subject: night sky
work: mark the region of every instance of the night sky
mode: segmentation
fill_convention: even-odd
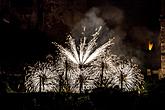
[[[130,108],[131,110],[146,109],[150,108],[156,110],[162,109],[164,104],[163,100],[165,99],[165,78],[158,80],[158,75],[154,73],[146,77],[148,68],[157,70],[160,69],[160,43],[159,39],[160,25],[159,19],[161,14],[165,14],[165,0],[54,0],[54,4],[47,4],[42,1],[52,1],[50,0],[0,0],[0,92],[1,108],[7,108],[27,110],[50,110],[48,109],[59,110],[106,110],[114,108],[117,109],[126,109]],[[96,21],[88,21],[86,25],[94,22],[96,25],[100,21],[104,23],[106,28],[114,30],[117,34],[115,45],[111,49],[112,53],[120,57],[124,55],[127,58],[133,58],[138,66],[141,70],[142,76],[135,74],[131,77],[129,72],[137,72],[134,64],[135,71],[128,66],[128,71],[123,70],[129,74],[122,74],[124,73],[121,69],[117,70],[121,75],[116,78],[114,77],[109,80],[108,77],[104,76],[104,68],[109,68],[109,65],[104,65],[104,61],[100,64],[102,72],[96,71],[98,75],[101,72],[99,79],[93,80],[93,75],[91,74],[95,68],[90,73],[92,77],[84,76],[84,69],[80,67],[85,65],[79,65],[79,70],[74,71],[74,74],[80,70],[80,73],[74,77],[67,71],[73,68],[65,62],[65,72],[61,68],[57,70],[53,68],[48,68],[53,74],[46,75],[45,74],[34,77],[28,74],[29,65],[32,66],[38,61],[47,61],[46,56],[50,54],[56,58],[57,52],[55,47],[51,42],[56,42],[65,47],[66,36],[70,33],[81,29],[77,28],[77,24],[83,22],[86,17]],[[97,88],[92,89],[92,92],[89,94],[85,92],[81,94],[72,93],[73,86],[70,84],[72,78],[77,78],[74,83],[80,84],[80,90],[83,89],[88,89],[85,84],[91,84],[92,79]],[[41,87],[43,85],[43,91],[45,86],[44,85],[52,85],[50,86],[55,92],[43,92],[39,91],[35,94],[36,85]],[[128,86],[139,86],[135,89],[131,87],[129,91],[123,91],[123,85]],[[27,91],[25,80],[30,76],[31,80],[28,80],[29,89],[33,91]],[[151,51],[148,50],[148,43],[150,40],[154,44]],[[101,36],[101,37],[97,43],[99,45],[108,38]],[[141,79],[144,74],[144,84],[139,81],[135,79]],[[128,81],[128,85],[124,84],[127,77],[133,81]],[[120,89],[117,83],[117,86],[114,81],[118,82],[118,78],[121,85]],[[76,40],[81,38],[76,36],[75,39]],[[98,84],[97,85],[97,80],[102,83]],[[54,75],[54,70],[58,73]],[[114,71],[112,75],[117,75]],[[33,82],[34,79],[38,79],[37,81]],[[75,36],[78,32],[74,32]],[[164,5],[159,2],[162,1]],[[54,89],[58,89],[59,86],[59,91]],[[118,68],[124,68],[122,66]]]
[[[144,25],[154,30],[154,29],[158,29],[159,25],[157,18],[158,19],[160,15],[160,0],[149,0],[151,1],[145,0],[103,0],[106,2],[99,2],[102,0],[94,0],[90,3],[93,4],[95,4],[97,6],[101,5],[105,6],[107,4],[112,4],[110,5],[115,6],[119,8],[124,11],[125,14],[127,19],[127,22],[129,22],[129,24],[134,25]],[[92,4],[91,6],[93,6]]]
[[[51,43],[52,41],[63,42],[65,38],[65,33],[69,33],[70,30],[72,30],[68,24],[63,24],[59,22],[56,29],[54,30],[54,34],[50,34],[50,33],[44,30],[36,29],[27,29],[29,28],[24,29],[21,25],[20,19],[17,19],[13,13],[14,11],[7,8],[1,9],[0,20],[0,49],[1,53],[0,58],[1,65],[8,69],[12,68],[13,69],[21,67],[27,63],[32,63],[38,60],[44,59],[46,55],[53,52]],[[90,0],[83,4],[84,5],[80,4],[81,8],[85,7],[85,9],[80,12],[85,14],[90,8],[95,7],[101,7],[101,12],[100,17],[102,17],[108,25],[109,19],[104,16],[106,12],[106,8],[104,9],[103,7],[109,7],[113,6],[121,10],[124,14],[124,22],[122,25],[125,30],[127,34],[123,41],[134,47],[139,49],[144,52],[146,48],[146,40],[143,35],[150,36],[146,39],[151,39],[157,43],[159,28],[160,5],[160,0]],[[13,0],[11,3],[13,7],[17,7],[21,13],[28,13],[28,11],[23,11],[24,7],[31,7],[32,1],[26,0]],[[6,17],[9,17],[10,23],[7,23],[2,20]],[[65,0],[70,2],[71,5],[76,1],[74,0]],[[142,35],[143,37],[140,38],[139,35],[134,34],[136,33]],[[74,9],[79,6],[73,5],[73,7],[71,6]],[[75,12],[74,12],[77,17],[79,15]],[[160,48],[156,43],[157,47],[155,48]],[[145,34],[146,31],[149,34]],[[71,10],[70,14],[73,12]],[[152,36],[155,38],[150,38]],[[107,13],[110,14],[112,13]]]

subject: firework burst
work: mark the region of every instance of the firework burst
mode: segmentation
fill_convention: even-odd
[[[29,66],[27,71],[26,71],[27,73],[25,77],[25,82],[26,92],[51,92],[58,91],[59,83],[59,76],[56,71],[54,66],[53,65],[49,63],[44,63],[38,62],[33,66]]]
[[[78,47],[76,46],[75,39],[74,40],[70,34],[68,37],[68,48],[64,48],[64,47],[56,43],[54,43],[58,48],[60,52],[60,56],[62,60],[58,63],[60,71],[62,70],[65,71],[65,77],[67,73],[67,75],[69,75],[71,80],[67,79],[72,82],[70,86],[73,88],[73,91],[78,92],[78,91],[80,92],[85,90],[89,90],[93,88],[94,86],[94,80],[96,76],[93,71],[92,66],[89,64],[99,57],[105,54],[107,48],[111,46],[113,44],[112,42],[114,38],[112,39],[110,39],[105,43],[96,49],[97,45],[97,43],[96,42],[100,33],[102,26],[99,26],[101,27],[95,29],[95,33],[94,33],[90,36],[94,37],[87,43],[86,42],[87,39],[85,35],[86,28],[84,26],[82,34],[83,36],[82,38],[81,36],[80,42]],[[66,63],[65,64],[65,66],[62,66],[66,61],[62,61],[66,58],[68,60],[66,65]],[[66,68],[68,69],[67,70],[66,72]],[[67,65],[69,67],[67,67],[66,66]]]
[[[96,76],[95,80],[94,78],[95,86],[98,87],[110,87],[113,80],[113,75],[112,68],[114,63],[119,60],[119,56],[118,58],[117,55],[114,55],[108,52],[102,56],[98,58],[96,58],[98,59],[94,61],[90,64],[93,66],[92,70],[93,68],[93,72]]]
[[[100,56],[105,53],[106,49],[113,44],[115,43],[112,42],[114,38],[113,39],[109,39],[108,42],[107,42],[101,46],[99,48],[95,49],[97,45],[96,40],[97,42],[98,36],[99,35],[102,28],[102,26],[101,26],[97,29],[96,27],[96,32],[90,36],[94,36],[93,37],[87,45],[86,43],[86,39],[87,39],[84,35],[80,40],[80,44],[78,48],[77,48],[75,43],[75,39],[73,39],[71,35],[68,35],[68,47],[70,48],[65,48],[60,45],[56,44],[58,43],[53,42],[53,44],[54,44],[58,47],[59,51],[71,61],[76,64],[79,65],[84,65],[89,63],[95,59],[99,56]],[[85,32],[85,28],[84,26],[84,30]]]
[[[138,66],[139,65],[135,64],[131,61],[127,59],[125,60],[121,60],[121,59],[117,61],[116,61],[114,65],[112,65],[110,69],[111,69],[111,73],[113,74],[112,77],[111,86],[113,87],[118,86],[121,90],[126,91],[132,91],[141,89],[143,86],[144,81],[144,77],[141,73],[141,71]]]

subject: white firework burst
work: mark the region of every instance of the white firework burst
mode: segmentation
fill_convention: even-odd
[[[88,90],[93,88],[94,86],[94,80],[96,76],[93,72],[92,66],[90,66],[90,63],[96,59],[104,54],[105,54],[107,48],[111,46],[114,43],[112,42],[114,38],[112,39],[110,39],[105,43],[96,49],[97,45],[97,43],[96,42],[100,33],[102,26],[99,26],[101,27],[95,29],[96,31],[95,33],[90,36],[94,37],[87,43],[86,42],[87,39],[85,35],[86,28],[84,26],[82,34],[84,36],[80,39],[80,43],[78,47],[76,46],[75,39],[74,40],[70,34],[68,37],[68,48],[64,48],[64,47],[56,43],[54,43],[58,48],[60,52],[60,56],[62,60],[65,58],[67,59],[70,69],[66,69],[68,70],[64,72],[70,76],[71,85],[74,90],[72,91],[79,92],[86,90],[87,88]],[[62,65],[63,65],[65,61],[60,61],[60,64],[57,64],[62,67],[58,67],[62,70],[65,70],[66,66],[61,66]],[[66,63],[65,65],[67,65]]]
[[[111,85],[113,87],[117,86],[123,91],[131,91],[138,90],[142,88],[144,83],[144,76],[141,74],[141,70],[139,68],[137,64],[135,64],[131,61],[127,59],[125,60],[119,60],[113,65],[112,65],[110,69],[111,69],[111,73],[113,74]]]
[[[60,73],[61,77],[63,80],[64,81],[62,87],[62,91],[67,92],[73,92],[77,91],[75,89],[76,83],[75,85],[76,76],[72,74],[74,73],[77,73],[78,69],[78,66],[73,63],[69,60],[67,60],[67,58],[61,54],[59,54],[57,61],[56,59],[56,63],[55,66],[56,64],[56,69],[59,75]]]
[[[56,71],[54,66],[53,65],[49,63],[44,63],[38,62],[33,66],[28,66],[28,70],[26,71],[27,73],[25,77],[25,82],[26,92],[51,92],[58,91],[59,83],[59,76]]]
[[[79,65],[84,65],[89,63],[95,59],[99,56],[103,55],[108,47],[112,45],[113,44],[115,43],[112,42],[114,38],[113,39],[109,39],[108,42],[107,42],[101,46],[99,48],[95,49],[97,45],[96,40],[97,42],[98,36],[99,35],[102,28],[102,26],[100,26],[97,30],[96,28],[96,32],[90,36],[94,36],[93,37],[87,45],[86,42],[86,38],[84,35],[83,37],[80,41],[80,44],[78,48],[77,48],[75,43],[75,39],[73,39],[71,35],[68,35],[68,44],[69,48],[65,48],[58,44],[54,42],[52,43],[54,44],[58,47],[59,51],[71,61],[76,64]],[[85,27],[84,30],[85,32]]]
[[[105,54],[102,56],[98,58],[96,58],[98,59],[94,61],[90,64],[93,66],[92,70],[93,68],[93,72],[96,76],[95,80],[94,78],[95,82],[95,86],[98,87],[110,87],[113,79],[113,75],[112,68],[114,63],[119,60],[119,56],[118,58],[117,55],[114,55],[107,51],[106,54]]]

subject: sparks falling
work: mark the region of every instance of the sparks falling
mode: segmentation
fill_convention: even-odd
[[[138,65],[133,63],[133,62],[128,60],[128,59],[124,60],[121,60],[117,61],[115,65],[111,66],[112,73],[113,75],[111,84],[113,87],[118,86],[121,90],[126,91],[135,91],[135,90],[137,91],[141,89],[142,87],[143,89],[144,77],[141,73],[141,71],[138,66]]]
[[[93,72],[95,75],[96,76],[94,80],[95,80],[95,85],[96,89],[98,87],[105,87],[107,88],[112,86],[113,76],[114,75],[112,71],[114,63],[118,61],[119,59],[120,58],[116,56],[118,55],[114,55],[108,52],[105,54],[103,54],[105,55],[99,58],[93,62],[92,63],[91,65],[93,66]]]
[[[59,78],[54,66],[48,63],[44,63],[38,62],[33,66],[29,66],[28,70],[26,71],[27,73],[25,77],[25,82],[26,92],[57,92],[58,90],[59,84],[58,82]]]

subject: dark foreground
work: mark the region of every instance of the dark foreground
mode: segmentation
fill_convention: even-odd
[[[146,109],[146,110],[150,109],[155,110],[163,109],[165,105],[163,100],[165,99],[164,92],[154,92],[147,94],[142,94],[140,95],[136,92],[122,92],[114,90],[110,90],[98,89],[89,94],[82,94],[52,93],[15,93],[1,94],[0,97],[1,103],[0,101],[1,109],[8,110],[8,109],[13,110],[114,110],[119,109],[126,110],[142,110]]]

